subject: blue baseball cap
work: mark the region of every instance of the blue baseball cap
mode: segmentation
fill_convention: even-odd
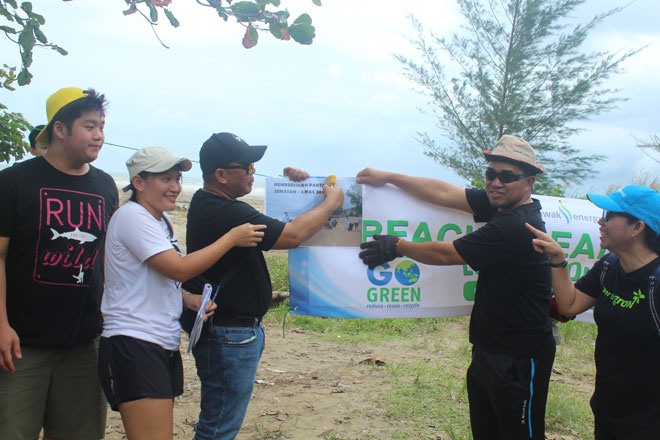
[[[660,234],[660,193],[646,186],[638,185],[628,185],[608,195],[603,195],[588,193],[587,196],[592,203],[602,209],[614,212],[625,212],[635,217],[644,222],[647,226],[658,234]]]

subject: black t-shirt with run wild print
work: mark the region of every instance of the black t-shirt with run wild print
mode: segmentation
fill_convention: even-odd
[[[245,202],[237,200],[229,200],[200,189],[194,194],[189,207],[187,225],[187,252],[191,253],[211,244],[234,227],[246,223],[267,225],[262,241],[254,248],[233,247],[208,270],[201,275],[214,283],[224,282],[215,301],[219,307],[213,317],[215,322],[224,317],[261,317],[267,312],[272,302],[272,289],[270,277],[262,251],[266,251],[272,248],[285,227],[285,223],[262,214]]]
[[[596,299],[594,310],[594,319],[598,327],[595,350],[596,377],[595,390],[591,403],[595,415],[607,421],[607,425],[620,427],[621,438],[640,439],[657,439],[660,435],[660,336],[653,320],[648,296],[650,277],[660,264],[660,258],[632,272],[624,273],[618,260],[608,270],[601,288],[601,279],[604,257],[596,263],[575,285],[577,289]]]
[[[6,261],[6,302],[9,324],[17,333],[23,345],[69,345],[90,341],[100,334],[102,323],[100,304],[103,288],[102,249],[108,221],[118,204],[117,186],[110,175],[90,165],[88,173],[79,176],[66,174],[53,167],[42,157],[36,157],[0,171],[0,236],[10,237]]]
[[[481,228],[454,241],[456,250],[472,269],[479,271],[474,304],[470,322],[470,342],[483,350],[508,354],[512,356],[533,356],[537,351],[544,350],[554,345],[554,341],[549,313],[549,305],[551,298],[551,276],[547,257],[535,251],[532,245],[533,234],[524,226],[526,222],[545,232],[545,227],[541,217],[541,206],[539,201],[534,199],[532,203],[522,205],[511,212],[499,213],[497,209],[491,206],[485,191],[480,189],[466,189],[466,196],[476,222],[488,221]]]

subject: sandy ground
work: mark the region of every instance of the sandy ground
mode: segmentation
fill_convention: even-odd
[[[386,387],[387,376],[384,368],[360,362],[369,358],[391,358],[402,354],[395,347],[375,348],[367,344],[357,345],[334,343],[313,338],[298,329],[286,328],[284,338],[281,324],[272,320],[265,325],[267,345],[259,367],[255,387],[244,425],[237,439],[315,439],[319,438],[366,439],[387,439],[397,422],[386,417],[377,397],[377,391]],[[193,427],[198,418],[200,386],[192,356],[184,354],[185,385],[184,394],[175,400],[175,438],[190,439],[194,434]],[[109,411],[106,439],[124,439],[123,427],[118,413]],[[182,347],[182,353],[187,345],[186,339]]]

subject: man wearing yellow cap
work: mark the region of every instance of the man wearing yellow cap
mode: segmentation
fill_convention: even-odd
[[[92,90],[65,87],[49,97],[46,104],[48,123],[36,137],[36,142],[50,146],[44,154],[0,171],[0,328],[0,439],[36,439],[43,427],[44,439],[98,439],[104,437],[106,405],[97,376],[97,347],[102,321],[99,307],[103,286],[102,246],[108,222],[118,203],[117,187],[109,175],[89,164],[97,158],[104,141],[105,97]]]
[[[547,258],[535,252],[530,242],[534,237],[525,227],[526,222],[544,231],[540,202],[530,197],[536,174],[545,171],[537,164],[534,151],[528,142],[516,136],[504,135],[498,141],[494,149],[483,151],[488,164],[485,173],[485,189],[461,188],[440,180],[390,173],[368,168],[357,174],[357,182],[380,186],[388,182],[426,202],[467,212],[474,215],[475,222],[487,222],[484,226],[451,242],[411,242],[389,235],[375,235],[373,241],[362,243],[360,257],[371,269],[397,257],[404,256],[426,264],[443,265],[468,265],[479,272],[470,325],[470,341],[473,345],[472,361],[467,373],[467,385],[472,433],[475,440],[544,439],[544,415],[550,376],[555,353],[555,346],[549,314],[551,296],[551,277]]]

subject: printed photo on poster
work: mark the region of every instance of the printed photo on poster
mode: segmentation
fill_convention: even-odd
[[[356,183],[354,178],[336,178],[336,185],[342,188],[345,195],[342,207],[331,214],[320,231],[302,243],[302,246],[341,246],[355,247],[359,246],[362,240],[362,185]],[[311,177],[302,182],[292,182],[286,178],[266,179],[265,214],[288,224],[298,216],[313,208],[323,200],[323,187],[326,177]]]

